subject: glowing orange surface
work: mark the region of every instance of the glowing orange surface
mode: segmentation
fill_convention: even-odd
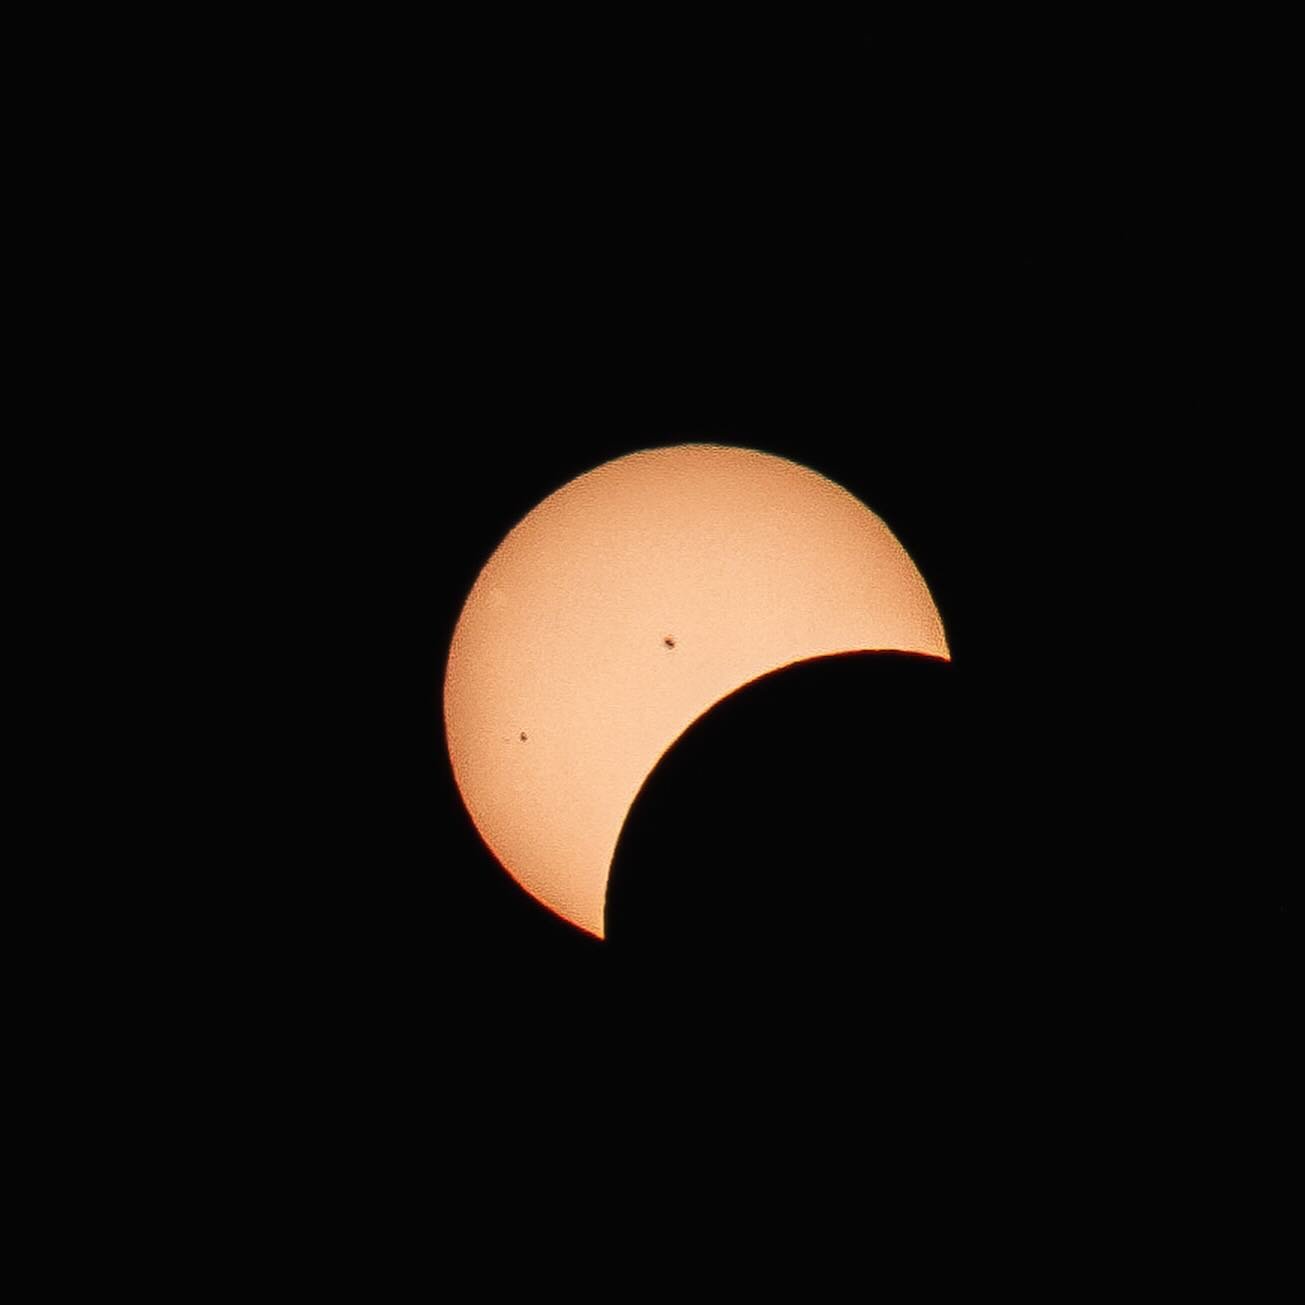
[[[887,649],[949,657],[942,624],[928,589],[908,555],[880,519],[844,490],[806,467],[751,450],[711,445],[685,445],[635,453],[582,475],[544,500],[508,534],[479,575],[456,625],[444,683],[444,717],[453,772],[469,813],[488,847],[521,885],[561,916],[600,937],[610,862],[631,803],[658,760],[690,724],[722,698],[759,676],[800,660],[841,652]]]

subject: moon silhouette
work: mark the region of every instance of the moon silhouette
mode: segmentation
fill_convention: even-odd
[[[605,896],[612,858],[632,803],[657,762],[694,721],[744,684],[790,664],[838,653],[887,650],[950,658],[942,622],[923,577],[885,523],[853,495],[807,467],[751,449],[691,443],[633,453],[581,475],[545,499],[508,533],[481,571],[460,614],[449,651],[443,698],[446,738],[455,781],[482,840],[513,878],[544,905],[583,930],[602,938]]]

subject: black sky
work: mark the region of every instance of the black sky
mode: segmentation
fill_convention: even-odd
[[[492,1097],[489,1133],[531,1134],[531,1113],[504,1085],[573,1083],[643,1075],[721,1083],[789,1083],[812,1099],[867,1064],[897,1105],[957,1080],[996,1082],[1021,1067],[1066,1075],[1085,1039],[1140,1055],[1211,1015],[1235,1021],[1281,963],[1271,887],[1236,876],[1224,844],[1196,859],[1182,830],[1195,818],[1167,752],[1190,720],[1157,612],[1169,562],[1137,546],[1159,531],[1148,505],[1175,491],[1172,338],[1159,327],[1164,240],[1149,217],[1146,159],[1087,89],[1057,98],[1055,59],[1012,81],[950,44],[946,59],[899,60],[881,40],[788,47],[774,32],[768,41],[705,40],[688,62],[604,56],[582,80],[492,41],[475,58],[448,51],[438,78],[415,55],[324,99],[313,131],[275,148],[269,183],[291,197],[258,264],[269,270],[239,346],[277,379],[275,404],[231,403],[236,417],[255,410],[249,462],[282,533],[271,606],[308,638],[284,680],[304,709],[292,790],[298,829],[249,869],[291,1017],[413,1120],[426,1096]],[[659,822],[637,806],[618,869],[636,904],[653,871],[704,876],[730,964],[705,974],[686,934],[677,976],[627,965],[529,899],[481,846],[453,786],[439,720],[443,664],[461,603],[500,538],[546,494],[609,457],[682,440],[719,440],[794,458],[841,484],[881,516],[913,557],[938,603],[955,660],[947,669],[856,664],[789,679],[710,721],[712,737],[672,754],[658,779]],[[745,869],[701,849],[746,845],[754,858],[799,860],[840,926],[831,950],[771,901],[757,919]],[[895,775],[888,831],[856,789],[876,729],[922,774],[916,786]],[[848,798],[819,839],[810,831],[814,765]],[[841,871],[873,863],[878,891],[852,900],[839,887]],[[724,822],[705,827],[701,776],[718,776]],[[762,807],[782,828],[760,842],[746,813]],[[891,683],[889,720],[874,706]]]
[[[1285,187],[1287,153],[1234,105],[1286,122],[1256,38],[1242,54],[1188,50],[1190,15],[1156,35],[1073,13],[1070,31],[990,14],[847,17],[509,11],[264,13],[121,33],[129,58],[67,20],[22,126],[35,141],[47,113],[69,124],[46,157],[53,246],[15,246],[51,318],[95,359],[69,358],[49,397],[88,402],[89,417],[49,407],[36,441],[137,553],[129,564],[47,512],[37,533],[103,569],[103,608],[52,591],[78,618],[76,685],[122,710],[126,728],[51,732],[85,772],[126,781],[106,819],[74,802],[53,829],[88,828],[93,846],[76,866],[39,865],[55,904],[33,976],[72,989],[66,1019],[48,1018],[31,1065],[63,1113],[34,1131],[47,1178],[134,1264],[265,1279],[269,1252],[293,1273],[441,1288],[523,1272],[535,1294],[551,1269],[573,1289],[608,1246],[619,1254],[599,1290],[638,1296],[683,1253],[716,1252],[730,1295],[749,1266],[776,1288],[786,1254],[807,1299],[824,1264],[851,1262],[829,1293],[886,1285],[896,1250],[914,1287],[935,1270],[974,1282],[1110,1274],[1102,1248],[1145,1245],[1182,1204],[1243,1205],[1272,1236],[1285,1205],[1262,1216],[1246,1198],[1275,1184],[1218,1175],[1219,1156],[1279,1159],[1287,1072],[1290,840],[1295,674],[1282,592],[1255,593],[1266,558],[1295,559],[1289,436],[1262,380],[1287,359],[1287,268],[1256,265],[1263,229],[1291,205],[1253,198],[1257,173]],[[663,760],[632,810],[613,868],[609,947],[560,921],[521,890],[479,841],[452,782],[439,713],[443,668],[460,605],[502,536],[546,495],[610,457],[690,439],[738,444],[803,462],[865,502],[901,540],[936,598],[954,661],[849,656],[769,677],[711,711]],[[136,703],[103,647],[127,660],[168,720],[133,766]],[[157,630],[116,604],[140,574],[157,606]],[[1204,1264],[1216,1240],[1190,1234],[1159,1268]],[[1260,279],[1272,307],[1226,309],[1220,293]],[[104,80],[65,95],[73,51]],[[1236,59],[1261,86],[1244,99],[1225,66]],[[75,1263],[101,1260],[60,1224]],[[1245,372],[1225,337],[1249,339]]]

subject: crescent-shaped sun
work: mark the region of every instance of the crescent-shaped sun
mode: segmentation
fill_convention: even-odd
[[[444,682],[444,720],[455,782],[485,844],[523,888],[565,919],[601,938],[608,875],[622,825],[646,777],[687,727],[720,700],[759,676],[799,661],[842,652],[892,650],[950,657],[940,616],[919,570],[882,520],[849,493],[809,468],[752,449],[696,444],[654,449],[619,458],[573,480],[540,503],[503,540],[477,578],[454,630]]]

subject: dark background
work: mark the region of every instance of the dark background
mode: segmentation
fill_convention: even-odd
[[[626,132],[573,171],[526,138],[483,192],[458,173],[426,240],[404,223],[405,249],[428,242],[429,277],[388,280],[373,321],[352,326],[362,350],[332,382],[357,407],[348,436],[335,441],[320,510],[342,593],[340,641],[365,758],[361,786],[327,822],[366,813],[357,841],[332,848],[327,878],[345,932],[341,974],[356,962],[366,985],[475,1043],[506,1028],[525,1045],[625,1024],[634,999],[683,1026],[687,1004],[639,966],[613,969],[612,951],[561,922],[516,887],[477,839],[450,780],[439,711],[443,664],[454,621],[477,572],[507,530],[547,493],[607,458],[662,443],[716,439],[795,458],[844,486],[884,518],[919,566],[941,610],[954,655],[951,715],[922,707],[931,760],[913,768],[912,808],[930,833],[925,864],[962,896],[980,938],[1018,913],[1022,938],[1063,933],[1077,908],[1083,933],[1111,906],[1083,901],[1082,881],[1103,873],[1118,893],[1133,857],[1111,842],[1130,802],[1128,774],[1151,729],[1138,721],[1130,743],[1106,737],[1135,635],[1116,551],[1131,505],[1111,444],[1131,438],[1115,417],[1133,384],[1120,353],[1129,308],[1112,300],[1095,237],[1038,147],[1005,159],[973,158],[949,133],[935,150],[917,123],[906,150],[863,104],[858,115],[818,119],[786,141],[755,122],[743,140],[704,145],[691,114],[676,120],[681,155],[652,168]],[[838,948],[849,957],[875,952],[879,926],[872,906],[841,899],[838,883],[870,873],[903,886],[920,868],[904,845],[909,815],[856,794],[868,749],[918,757],[921,742],[905,712],[848,734],[833,681],[803,682],[823,733],[801,744],[759,715],[710,764],[727,822],[743,819],[757,731],[765,735],[771,788],[787,775],[800,794],[782,810],[790,855],[831,913],[845,915]],[[748,874],[701,851],[714,843],[688,773],[661,815],[679,864],[723,922],[749,906]],[[848,968],[797,983],[807,1012],[847,1020],[892,1005]],[[728,980],[741,1019],[766,1039],[769,959],[741,934],[722,930],[722,955],[746,951]],[[801,854],[812,752],[850,784],[847,804],[817,850]],[[930,979],[893,999],[944,1010],[948,988],[975,985],[976,954],[951,957],[933,940]],[[880,670],[861,666],[847,713],[871,709]],[[627,847],[615,876],[661,874]],[[826,941],[792,937],[775,945],[822,954]],[[759,883],[778,872],[779,857],[754,867]],[[393,276],[388,251],[377,242],[378,267]],[[1031,950],[1023,981],[1041,983]]]
[[[1092,1149],[1122,1110],[1169,1108],[1153,1069],[1218,1026],[1245,1029],[1279,979],[1282,901],[1274,880],[1242,855],[1189,782],[1210,743],[1185,656],[1168,634],[1172,586],[1184,570],[1157,506],[1184,494],[1187,446],[1206,383],[1175,330],[1174,231],[1152,200],[1172,153],[1092,77],[1072,77],[1063,46],[1008,66],[971,58],[963,34],[911,46],[873,35],[703,34],[552,60],[521,39],[445,43],[437,70],[419,49],[320,61],[296,46],[292,102],[254,123],[256,187],[211,195],[221,236],[203,251],[226,333],[211,397],[216,432],[241,431],[241,496],[272,534],[257,616],[293,632],[293,652],[264,672],[261,635],[241,644],[275,703],[260,808],[291,811],[234,873],[251,1024],[269,1056],[355,1100],[352,1142],[432,1155],[468,1127],[479,1144],[526,1148],[545,1137],[584,1156],[652,1144],[672,1116],[749,1141],[743,1120],[770,1119],[767,1144],[831,1152],[883,1140],[957,1155],[1042,1126]],[[462,601],[501,537],[548,493],[609,457],[687,439],[723,441],[794,458],[842,485],[882,517],[918,565],[943,615],[952,665],[868,656],[797,669],[728,701],[670,753],[633,809],[613,872],[609,945],[583,935],[526,896],[480,843],[452,783],[439,717],[444,659]],[[680,884],[701,910],[676,912]]]
[[[478,843],[451,783],[438,713],[443,663],[461,601],[501,536],[547,493],[605,459],[654,444],[716,439],[795,458],[842,484],[884,518],[922,570],[947,625],[965,727],[942,728],[938,748],[949,775],[930,818],[943,862],[989,865],[1017,844],[1044,886],[1102,870],[1116,894],[1143,853],[1129,842],[1140,770],[1165,729],[1156,652],[1138,501],[1167,452],[1152,383],[1165,351],[1145,326],[1157,287],[1152,233],[1100,174],[1129,164],[1089,132],[1073,103],[1051,113],[1037,84],[975,100],[983,78],[960,81],[940,100],[909,74],[874,77],[854,54],[795,73],[771,45],[728,56],[713,45],[664,84],[645,60],[629,88],[479,100],[473,120],[445,113],[427,138],[402,118],[402,77],[372,107],[365,142],[340,139],[330,220],[296,232],[286,285],[313,284],[324,302],[298,300],[315,347],[289,354],[313,415],[289,437],[289,490],[304,510],[296,581],[318,602],[334,693],[347,684],[334,734],[354,751],[340,769],[358,788],[320,814],[341,836],[328,858],[329,915],[349,923],[340,951],[411,1002],[427,992],[441,1018],[484,1024],[483,1003],[541,1002],[554,982],[600,991],[609,982],[603,949],[530,902]],[[1056,887],[991,911],[1027,910],[1026,933],[1073,912]],[[957,801],[995,815],[982,840],[951,814]],[[855,769],[865,751],[831,731],[821,750]],[[849,864],[865,854],[876,824],[869,810],[844,851]],[[676,841],[693,847],[693,816]],[[511,82],[515,62],[486,82]]]
[[[1223,346],[1250,318],[1222,308],[1221,291],[1254,281],[1253,234],[1229,235],[1220,208],[1244,197],[1255,135],[1230,126],[1224,57],[1185,51],[1187,31],[1059,32],[923,15],[917,31],[634,16],[624,25],[488,14],[480,21],[313,15],[187,32],[121,31],[134,55],[116,63],[84,23],[53,46],[96,72],[90,102],[29,101],[65,124],[62,148],[44,150],[53,256],[35,260],[56,333],[97,360],[50,385],[50,453],[137,553],[89,558],[104,594],[76,647],[119,652],[169,719],[147,782],[118,747],[137,732],[130,677],[73,675],[129,718],[104,734],[94,773],[124,774],[131,792],[91,829],[90,890],[74,910],[73,1031],[51,1020],[48,1037],[78,1049],[62,1126],[114,1151],[97,1208],[123,1209],[122,1175],[150,1185],[178,1224],[276,1249],[333,1274],[352,1249],[370,1288],[387,1267],[437,1277],[466,1229],[504,1229],[475,1271],[537,1270],[601,1243],[570,1196],[654,1243],[603,1284],[621,1288],[693,1238],[765,1272],[799,1242],[790,1212],[811,1207],[815,1236],[877,1273],[883,1247],[901,1245],[917,1270],[1024,1265],[1038,1246],[1076,1276],[1104,1244],[1153,1239],[1159,1184],[1241,1200],[1247,1182],[1212,1183],[1222,1145],[1235,1166],[1285,1074],[1289,854],[1269,832],[1294,790],[1257,731],[1288,745],[1281,594],[1266,602],[1229,544],[1230,520],[1287,556],[1295,515],[1267,509],[1283,455],[1243,444],[1258,383]],[[864,655],[793,668],[721,703],[667,755],[632,810],[612,871],[608,945],[583,935],[528,898],[479,842],[453,785],[439,717],[443,667],[460,604],[501,537],[547,494],[608,458],[681,440],[719,440],[794,458],[842,485],[882,517],[917,563],[945,621],[953,663]],[[149,623],[123,619],[117,597],[131,574],[148,576]],[[62,968],[68,880],[58,875],[49,972]],[[527,1247],[540,1210],[568,1222],[563,1236]],[[207,1222],[182,1198],[199,1184],[220,1210]],[[192,1273],[233,1259],[222,1244],[189,1259]]]

